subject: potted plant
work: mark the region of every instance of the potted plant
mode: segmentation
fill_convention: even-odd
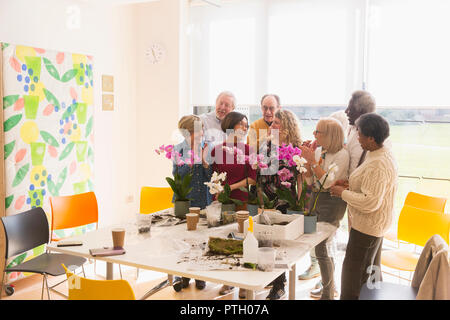
[[[259,200],[258,202],[257,192],[257,188],[253,186],[249,186],[248,181],[247,183],[247,188],[240,188],[241,191],[246,192],[247,192],[248,196],[247,205],[247,209],[249,212],[249,216],[254,216],[258,214]]]
[[[228,183],[225,183],[222,187],[222,182],[224,182],[226,178],[226,172],[220,173],[214,172],[211,178],[210,182],[205,182],[205,185],[207,185],[211,194],[218,194],[217,199],[222,205],[222,212],[227,211],[235,211],[236,205],[241,205],[244,203],[237,199],[231,198],[231,189]]]
[[[166,180],[171,188],[174,194],[174,213],[176,217],[184,219],[186,214],[189,213],[190,201],[191,199],[187,197],[192,190],[191,183],[193,172],[192,174],[192,169],[193,165],[198,159],[192,152],[188,152],[188,158],[183,160],[181,154],[174,150],[174,146],[170,145],[166,146],[163,145],[159,147],[159,150],[154,150],[159,154],[165,154],[166,158],[171,160],[176,164],[175,168],[175,172],[172,178],[166,176]],[[178,168],[186,164],[191,166],[191,170],[182,177],[179,173]]]

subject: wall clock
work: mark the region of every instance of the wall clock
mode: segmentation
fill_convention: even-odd
[[[146,57],[150,63],[155,64],[157,64],[161,62],[165,56],[165,51],[164,47],[160,44],[156,43],[154,43],[147,49],[145,53]]]

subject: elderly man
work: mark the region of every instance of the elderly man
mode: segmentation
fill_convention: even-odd
[[[375,100],[369,92],[360,90],[354,92],[345,111],[347,115],[349,122],[349,128],[347,134],[347,149],[349,153],[350,157],[350,164],[349,169],[348,176],[364,161],[366,154],[363,150],[358,140],[358,133],[355,125],[355,121],[362,115],[368,113],[374,113],[376,108],[375,104]]]
[[[205,142],[209,144],[207,145],[211,148],[220,143],[226,138],[226,134],[222,131],[221,126],[221,122],[225,117],[229,113],[235,109],[236,103],[236,99],[233,93],[226,91],[220,93],[216,99],[216,103],[215,110],[209,113],[200,115],[200,119],[202,120],[205,138]]]
[[[247,142],[251,146],[256,149],[254,150],[259,150],[259,144],[267,135],[268,130],[274,119],[275,112],[281,108],[280,103],[280,99],[277,95],[273,94],[267,94],[262,97],[261,102],[261,108],[263,117],[255,121],[250,125]]]

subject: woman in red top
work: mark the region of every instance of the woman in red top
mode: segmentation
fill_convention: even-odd
[[[229,184],[232,191],[230,197],[244,202],[244,206],[235,210],[242,210],[246,208],[246,202],[248,198],[247,193],[240,190],[241,187],[246,187],[248,177],[248,185],[256,185],[256,170],[252,168],[245,156],[249,156],[253,152],[248,144],[245,143],[248,129],[248,121],[246,116],[238,112],[231,112],[221,121],[221,128],[227,135],[226,139],[223,143],[218,145],[212,150],[211,154],[213,162],[212,165],[212,170],[218,173],[227,173],[225,182]]]

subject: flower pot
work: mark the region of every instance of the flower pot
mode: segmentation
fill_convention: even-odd
[[[222,207],[221,211],[223,212],[228,211],[236,211],[236,207],[234,203],[230,204],[222,204]]]
[[[177,218],[181,218],[184,219],[186,214],[189,213],[190,201],[175,201],[174,208],[174,213]]]
[[[247,211],[249,211],[249,215],[252,216],[256,216],[258,213],[258,205],[254,204],[247,204]]]
[[[317,215],[305,215],[304,218],[304,233],[307,234],[314,233],[316,232],[317,220]]]

